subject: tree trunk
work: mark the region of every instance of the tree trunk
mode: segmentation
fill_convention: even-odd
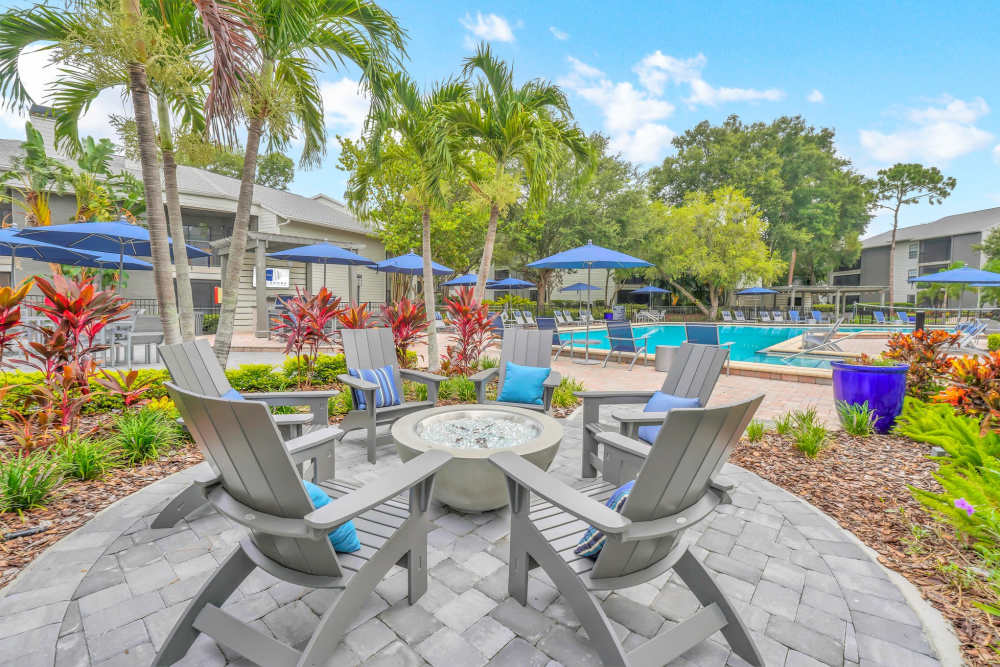
[[[435,312],[434,281],[433,277],[431,251],[431,221],[428,207],[424,206],[422,212],[422,245],[423,267],[423,290],[426,315],[429,324],[427,336],[428,354],[428,371],[437,372],[440,368],[440,363]]]
[[[668,278],[667,280],[671,286],[672,286],[694,303],[706,316],[710,316],[711,314],[708,308],[688,290],[673,280]]]
[[[185,240],[177,179],[177,166],[174,154],[169,109],[164,99],[158,95],[157,102],[160,136],[160,145],[163,161],[164,189],[166,196],[168,224],[174,251],[173,259],[176,273],[176,286],[181,338],[186,341],[194,340],[195,335],[193,298],[190,277],[190,268],[185,246]]]
[[[787,284],[789,286],[793,285],[795,267],[797,252],[796,248],[793,248],[791,252],[791,256],[789,264],[789,268]]]
[[[889,310],[890,318],[894,315],[894,266],[895,256],[896,238],[898,226],[898,221],[899,205],[897,205],[894,211],[894,217],[890,245],[890,250],[888,274]]]
[[[492,257],[496,238],[499,213],[499,208],[495,202],[492,202],[490,210],[490,214],[488,227],[484,243],[482,258],[477,276],[477,280],[474,297],[480,304],[484,300],[487,276],[489,270],[492,263]]]
[[[231,236],[225,274],[222,281],[223,295],[214,347],[215,355],[224,369],[227,362],[233,336],[235,315],[238,299],[239,281],[248,240],[250,216],[260,141],[263,133],[264,117],[256,116],[251,118],[248,127],[244,162],[232,236]],[[263,280],[265,276],[258,276],[257,280]]]
[[[147,208],[146,216],[150,238],[154,282],[160,318],[164,333],[164,344],[172,344],[181,342],[178,326],[177,308],[172,276],[172,270],[160,179],[155,132],[151,109],[146,71],[142,64],[133,62],[128,65],[129,85],[133,106],[138,138],[142,177]]]
[[[709,287],[710,309],[708,315],[711,320],[714,320],[717,314],[719,305],[719,295],[716,287]]]

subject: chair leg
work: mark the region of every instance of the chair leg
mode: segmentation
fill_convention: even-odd
[[[237,546],[233,553],[227,558],[191,601],[180,618],[174,626],[154,660],[153,666],[170,665],[182,659],[199,634],[194,625],[199,614],[209,604],[221,607],[224,602],[256,567],[244,552],[242,546]]]
[[[375,464],[376,462],[377,425],[373,420],[366,432],[366,438],[367,456],[369,463]]]
[[[155,529],[172,527],[195,509],[203,505],[206,501],[201,487],[192,484],[174,498],[164,507],[153,521],[150,527]]]
[[[727,624],[720,630],[734,652],[750,664],[760,666],[764,665],[764,660],[742,620],[714,579],[692,553],[688,549],[674,566],[674,570],[703,606],[715,603],[725,616]]]
[[[411,545],[406,557],[406,564],[408,576],[408,603],[413,606],[427,590],[428,586],[427,561],[427,531],[418,531],[411,539]]]

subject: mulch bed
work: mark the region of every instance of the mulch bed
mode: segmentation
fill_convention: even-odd
[[[877,552],[882,563],[904,576],[921,590],[922,594],[952,623],[961,642],[965,660],[972,665],[1000,665],[1000,656],[989,647],[1000,644],[1000,624],[972,603],[991,602],[983,583],[960,578],[948,565],[975,566],[977,558],[950,529],[930,516],[909,492],[908,485],[934,491],[942,490],[931,475],[938,465],[927,458],[929,446],[896,436],[855,437],[837,431],[831,438],[831,445],[815,459],[808,459],[795,449],[791,439],[770,432],[758,443],[743,442],[734,452],[731,461],[800,496],[827,514]]]

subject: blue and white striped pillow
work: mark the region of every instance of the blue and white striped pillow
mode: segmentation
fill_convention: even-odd
[[[578,555],[586,557],[596,558],[605,545],[607,538],[603,532],[590,526],[583,536],[574,551]],[[634,485],[633,479],[617,489],[605,503],[606,506],[620,513],[624,507]]]
[[[348,369],[349,375],[376,384],[377,388],[375,392],[375,407],[378,408],[402,404],[402,390],[396,383],[392,364],[380,368],[372,369]],[[352,390],[353,399],[356,409],[361,410],[367,409],[364,393],[356,390]]]

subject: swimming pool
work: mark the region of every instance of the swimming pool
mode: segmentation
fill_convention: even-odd
[[[780,355],[771,355],[759,353],[764,349],[781,342],[800,335],[810,328],[791,326],[757,326],[738,325],[734,326],[719,326],[720,342],[732,342],[731,360],[773,364],[784,366],[792,366],[816,368],[830,368],[830,363],[827,359],[800,357],[789,359]],[[652,332],[648,340],[648,354],[654,354],[656,345],[666,345],[677,346],[686,341],[684,324],[663,324],[661,325],[633,326],[633,330],[637,336]],[[606,327],[590,329],[591,349],[609,350]],[[878,331],[898,330],[891,327],[865,326],[841,327],[838,331],[847,332],[867,330]],[[571,334],[563,332],[560,336],[562,340],[568,340]],[[578,340],[584,337],[581,331],[574,332]]]

